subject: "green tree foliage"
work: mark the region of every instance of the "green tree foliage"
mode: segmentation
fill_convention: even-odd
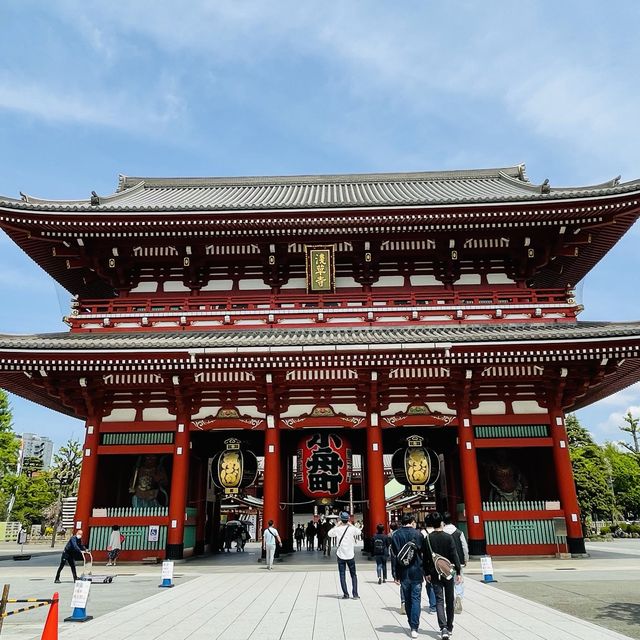
[[[628,424],[620,426],[620,430],[630,434],[632,438],[632,443],[630,444],[624,441],[618,443],[631,452],[636,457],[636,461],[640,463],[640,418],[634,418],[629,410],[623,420]]]
[[[634,454],[622,451],[614,443],[607,443],[603,450],[611,472],[611,478],[617,507],[625,518],[634,519],[640,517],[640,467]]]
[[[5,517],[7,508],[11,495],[4,481],[6,476],[15,472],[17,466],[20,444],[12,427],[12,415],[7,394],[0,388],[0,519]]]
[[[10,519],[28,526],[42,522],[43,510],[55,500],[55,492],[52,486],[49,472],[42,472],[31,476],[24,474],[10,474],[4,479],[8,489],[15,497]]]
[[[575,415],[571,414],[566,417],[565,423],[567,430],[572,466],[583,526],[587,517],[591,515],[598,519],[612,517],[615,513],[615,503],[611,479],[608,469],[608,464],[603,451],[595,442],[590,434],[580,423]]]
[[[64,498],[75,495],[77,491],[80,475],[82,459],[82,451],[81,444],[77,441],[73,440],[69,440],[54,454],[53,465],[51,471],[52,477],[56,485],[60,487],[61,497]]]
[[[23,459],[21,467],[22,473],[29,477],[31,477],[35,474],[41,471],[43,467],[43,463],[42,459],[37,456],[27,456]]]
[[[63,498],[70,497],[77,493],[81,469],[82,457],[82,448],[79,442],[72,440],[68,440],[66,444],[60,448],[54,456],[54,463],[51,471],[53,483],[56,493],[56,501],[54,506],[47,511],[54,514],[52,520],[53,529],[51,546],[54,546],[57,533],[62,521],[62,502]]]

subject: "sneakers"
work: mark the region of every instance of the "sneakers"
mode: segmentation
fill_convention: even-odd
[[[451,637],[451,635],[449,631],[445,629],[441,633],[441,640],[449,640]]]
[[[413,629],[411,631],[411,638],[418,638],[418,635],[417,630]]]
[[[59,584],[62,582],[58,579],[56,579],[55,578],[54,583]]]
[[[358,595],[354,595],[353,594],[352,599],[357,600],[361,599],[360,598]]]
[[[380,585],[382,583],[382,579],[380,576],[378,579],[378,584]]]
[[[400,613],[402,614],[406,614],[405,604],[403,603],[401,603],[400,609]]]
[[[349,599],[349,595],[345,594],[342,597],[342,599]]]

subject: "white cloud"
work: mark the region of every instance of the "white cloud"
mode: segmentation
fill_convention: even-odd
[[[627,424],[624,420],[624,416],[629,412],[635,417],[640,417],[640,401],[638,404],[626,406],[624,410],[618,411],[611,413],[605,421],[597,425],[596,433],[599,441],[609,440],[613,441],[626,440],[626,434],[619,429]]]
[[[5,73],[0,75],[0,109],[21,112],[47,121],[105,126],[130,131],[153,133],[155,128],[162,129],[173,120],[177,119],[183,107],[182,102],[174,87],[168,86],[160,89],[146,100],[139,100],[134,96],[125,92],[102,91],[98,88],[80,87],[66,87],[60,83],[29,81]]]
[[[630,406],[636,403],[640,404],[640,382],[632,385],[618,392],[599,401],[599,405],[611,405],[619,407],[626,406]]]

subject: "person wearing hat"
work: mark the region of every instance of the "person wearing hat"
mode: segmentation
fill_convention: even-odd
[[[343,599],[348,599],[349,597],[346,580],[346,568],[348,567],[352,583],[352,599],[359,599],[357,581],[355,558],[355,549],[354,547],[356,538],[359,534],[359,529],[350,523],[350,515],[346,512],[341,512],[339,516],[339,522],[333,528],[328,531],[328,536],[335,540],[336,552],[340,582],[343,593]]]

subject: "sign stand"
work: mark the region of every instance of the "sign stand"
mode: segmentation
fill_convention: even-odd
[[[162,574],[161,572],[162,583],[158,586],[161,588],[171,588],[175,585],[172,583],[174,562],[172,561],[164,561],[162,564]]]
[[[86,612],[86,606],[89,595],[91,584],[91,580],[76,580],[71,602],[73,609],[72,615],[64,619],[65,622],[85,622],[93,619],[93,616],[87,615]]]
[[[493,569],[491,556],[485,555],[480,558],[481,562],[481,567],[483,576],[482,581],[484,583],[489,583],[496,582],[493,576]]]

